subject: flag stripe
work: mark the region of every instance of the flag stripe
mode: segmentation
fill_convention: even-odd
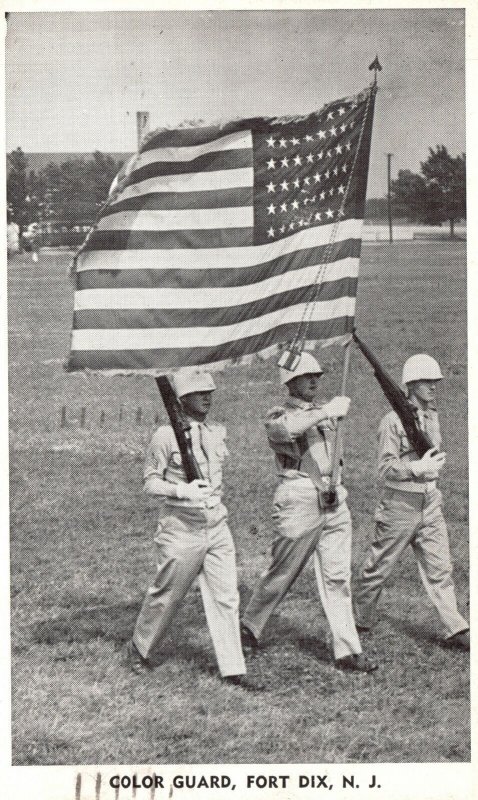
[[[209,126],[172,129],[164,129],[153,135],[141,148],[141,152],[147,152],[162,147],[186,147],[202,145],[212,140],[216,140],[223,136],[227,136],[239,131],[246,132],[251,129],[254,120],[241,120],[227,123],[225,126],[215,125]]]
[[[171,252],[161,253],[161,247],[154,248],[154,231],[151,236],[143,237],[149,246],[134,247],[134,240],[128,241],[128,231],[124,231],[121,238],[116,231],[114,236],[103,231],[97,236],[97,232],[93,233],[85,250],[78,260],[77,271],[89,269],[140,269],[157,266],[180,271],[184,269],[236,269],[255,266],[290,254],[297,250],[323,246],[328,247],[333,230],[333,224],[320,227],[305,228],[280,241],[274,241],[258,246],[246,246],[252,242],[228,246],[221,251],[211,243],[208,250],[206,244],[203,249],[191,249],[186,245]],[[350,219],[340,223],[336,231],[335,243],[348,239],[361,239],[362,221],[358,219]],[[135,250],[156,249],[157,253],[129,253]],[[117,249],[117,253],[90,252]],[[113,238],[122,244],[115,249]],[[247,235],[252,235],[248,230]]]
[[[317,267],[313,265],[293,272],[288,272],[247,285],[236,287],[233,293],[229,288],[205,286],[197,288],[176,288],[168,289],[132,288],[97,289],[76,291],[74,305],[75,310],[80,311],[91,309],[105,310],[138,309],[148,311],[152,309],[177,309],[181,308],[202,309],[218,308],[252,302],[269,295],[276,295],[297,287],[313,287],[317,274]],[[358,259],[348,270],[356,273],[351,276],[344,276],[337,280],[328,280],[324,285],[328,286],[328,291],[332,291],[330,286],[355,277],[358,271]]]
[[[147,371],[153,370],[158,374],[178,367],[178,349],[174,346],[142,350],[121,349],[101,350],[96,348],[83,350],[72,349],[71,357],[66,369],[73,370],[89,369],[94,370],[124,370]],[[211,368],[217,361],[223,367],[225,361],[239,359],[245,355],[259,352],[277,343],[286,341],[295,335],[297,323],[294,321],[280,324],[275,328],[263,333],[224,343],[218,346],[196,346],[181,350],[179,357],[181,366],[205,364]],[[310,339],[316,341],[338,337],[353,331],[354,319],[353,315],[323,321],[311,322],[309,328]]]
[[[157,269],[149,268],[141,269],[141,250],[138,256],[138,269],[115,269],[111,266],[109,270],[87,270],[77,273],[77,290],[129,288],[162,289],[174,288],[179,289],[195,289],[207,286],[229,288],[244,286],[283,274],[288,271],[292,272],[311,265],[317,270],[323,259],[325,247],[306,250],[300,250],[257,266],[232,269],[183,269],[180,274],[169,268],[163,269],[160,261]],[[333,260],[327,264],[324,281],[334,280],[356,272],[361,246],[361,240],[346,240],[333,246]]]
[[[156,161],[139,168],[135,165],[125,185],[130,186],[137,182],[161,176],[169,176],[187,174],[194,172],[203,172],[230,170],[250,167],[252,163],[252,150],[233,150],[229,151],[209,153],[186,162],[160,162]]]
[[[263,333],[285,323],[296,323],[301,320],[305,307],[304,302],[268,313],[260,317],[224,326],[206,327],[130,329],[92,329],[72,330],[72,350],[104,349],[144,350],[158,347],[158,342],[162,342],[166,346],[174,346],[178,348],[188,348],[196,346],[199,341],[204,346],[218,346],[224,343]],[[353,317],[355,306],[355,297],[343,298],[315,304],[312,317],[314,321],[325,320],[344,315]]]
[[[91,248],[97,250],[116,250],[129,248],[135,250],[172,250],[192,248],[233,248],[251,245],[254,231],[250,228],[241,228],[170,231],[118,230],[95,230],[88,243]]]
[[[125,200],[154,193],[188,192],[218,190],[224,190],[234,188],[253,187],[253,170],[251,166],[246,168],[225,170],[206,173],[186,173],[182,175],[168,175],[141,181],[124,189],[119,195],[117,200],[112,202],[110,207],[114,208],[116,204]]]
[[[112,330],[133,329],[188,328],[230,326],[247,321],[280,309],[285,309],[292,305],[307,302],[311,292],[311,286],[307,285],[276,294],[270,294],[257,300],[235,305],[228,304],[223,307],[198,308],[190,307],[173,308],[166,305],[155,309],[134,307],[117,309],[91,308],[74,312],[74,329],[108,329]],[[322,285],[318,303],[347,298],[355,297],[357,286],[357,278],[348,278]]]
[[[142,151],[136,162],[137,167],[142,167],[155,162],[170,162],[191,161],[198,157],[209,153],[232,150],[243,149],[252,149],[253,141],[251,130],[247,131],[240,131],[204,143],[200,145],[181,147],[174,146]]]
[[[244,206],[246,207],[210,209],[205,208],[181,210],[165,211],[146,210],[137,212],[131,211],[122,212],[105,217],[100,220],[97,230],[122,231],[126,229],[130,231],[171,231],[187,229],[191,231],[224,228],[239,228],[253,226],[253,206]]]
[[[156,210],[182,210],[200,208],[206,209],[226,207],[253,206],[253,192],[252,187],[225,189],[213,191],[183,192],[155,192],[129,198],[111,205],[104,213],[104,218],[115,213],[129,211]]]

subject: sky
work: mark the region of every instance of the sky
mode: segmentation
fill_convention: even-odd
[[[6,39],[6,150],[21,146],[25,152],[127,152],[136,149],[136,110],[150,111],[151,127],[172,126],[186,119],[212,121],[251,116],[306,113],[330,101],[356,93],[369,84],[373,74],[367,68],[377,52],[384,69],[379,75],[368,189],[368,197],[386,194],[386,153],[392,153],[392,177],[401,169],[419,170],[420,162],[427,158],[429,146],[444,144],[453,155],[465,151],[465,17],[463,9],[441,9],[264,11],[177,11],[10,13]]]

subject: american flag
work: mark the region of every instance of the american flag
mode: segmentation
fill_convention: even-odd
[[[294,338],[307,317],[307,341],[329,341],[352,331],[353,325],[375,94],[373,87],[354,97],[335,101],[304,117],[256,118],[207,127],[186,127],[156,131],[145,142],[115,184],[114,192],[76,260],[73,328],[68,369],[118,370],[160,373],[188,365],[206,365],[212,369],[250,358],[253,353],[269,354]]]

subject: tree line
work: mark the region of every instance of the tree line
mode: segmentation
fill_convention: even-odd
[[[420,164],[420,172],[416,174],[407,169],[399,170],[397,178],[391,181],[391,201],[393,216],[405,218],[410,222],[416,222],[424,224],[438,225],[447,222],[450,227],[450,238],[454,237],[455,223],[466,218],[466,155],[463,153],[454,157],[449,154],[445,146],[437,144],[436,148],[430,147],[428,158]],[[369,215],[387,217],[387,198],[368,201]]]
[[[61,222],[67,225],[89,224],[93,221],[106,198],[112,181],[123,163],[109,155],[96,150],[90,158],[70,158],[59,164],[51,162],[37,172],[28,169],[28,158],[19,146],[8,155],[7,178],[7,206],[10,218],[18,224],[21,231],[32,222]],[[453,238],[455,223],[466,217],[466,157],[464,153],[455,157],[451,156],[443,144],[429,149],[428,158],[420,164],[420,172],[416,174],[407,169],[399,170],[397,178],[391,182],[391,200],[394,217],[406,217],[409,222],[432,224],[448,223],[450,227],[450,237]],[[385,217],[387,212],[386,199],[368,200],[368,213]]]
[[[28,158],[19,146],[7,155],[7,208],[10,219],[18,224],[21,232],[32,222],[47,223],[61,222],[68,226],[91,223],[96,217],[99,210],[107,197],[112,181],[123,163],[109,155],[96,150],[90,158],[70,158],[59,164],[51,162],[37,171],[28,168]]]

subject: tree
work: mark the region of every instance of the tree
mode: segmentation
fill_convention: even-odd
[[[466,155],[463,153],[454,158],[449,154],[446,147],[442,145],[437,145],[436,149],[429,148],[429,156],[427,160],[421,163],[421,170],[425,179],[429,196],[429,211],[433,218],[440,222],[447,220],[450,225],[450,238],[454,238],[454,223],[466,215]]]
[[[99,151],[95,151],[91,160],[87,164],[89,176],[89,184],[91,187],[91,197],[94,202],[97,211],[100,209],[108,196],[109,190],[113,180],[119,169],[119,163],[110,154],[104,154]]]
[[[465,153],[453,158],[444,146],[438,145],[435,150],[429,147],[429,158],[421,164],[421,174],[415,174],[408,170],[400,170],[397,179],[391,182],[392,198],[395,209],[405,210],[410,220],[431,224],[439,224],[448,220],[450,226],[450,238],[454,238],[454,226],[456,221],[466,216],[466,160]]]
[[[7,160],[7,204],[11,214],[12,219],[18,224],[21,236],[23,229],[30,223],[29,199],[29,188],[27,174],[27,170],[28,164],[26,156],[20,147],[8,154]]]
[[[411,222],[421,221],[426,222],[427,218],[428,192],[425,179],[420,175],[412,173],[410,170],[399,170],[398,174],[398,178],[391,182],[392,200],[395,213],[407,215]]]
[[[77,158],[68,159],[59,165],[51,162],[41,171],[40,178],[45,188],[46,219],[62,221],[70,225],[93,221],[102,205],[108,196],[110,185],[118,169],[118,163],[109,155],[96,151],[91,159]]]

